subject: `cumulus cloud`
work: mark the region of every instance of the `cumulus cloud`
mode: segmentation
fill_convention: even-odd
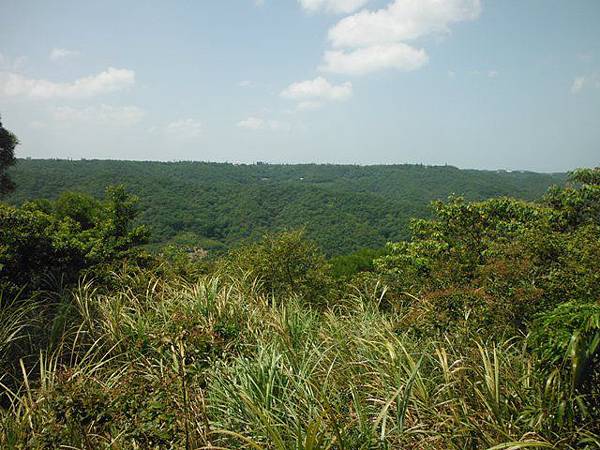
[[[79,51],[65,49],[63,48],[53,48],[49,54],[49,58],[53,61],[57,61],[71,57],[74,57],[80,55]]]
[[[252,116],[240,121],[236,125],[240,128],[256,131],[260,130],[279,131],[289,131],[291,128],[290,124],[276,120],[270,120]]]
[[[15,96],[27,97],[35,99],[74,98],[87,98],[121,90],[133,85],[135,81],[135,71],[110,67],[108,69],[96,75],[81,78],[72,82],[60,83],[42,79],[32,79],[13,72],[0,72],[0,95],[11,97]]]
[[[298,0],[304,10],[311,12],[324,11],[334,13],[350,13],[365,5],[370,0]]]
[[[280,93],[281,97],[288,99],[302,101],[338,101],[345,100],[352,96],[352,83],[347,82],[337,85],[331,84],[328,80],[320,76],[312,80],[296,82],[290,85]]]
[[[177,139],[190,140],[196,139],[202,136],[204,128],[201,121],[189,118],[182,119],[171,122],[166,125],[165,130],[167,134]]]
[[[405,43],[428,35],[449,33],[449,25],[457,22],[477,19],[481,11],[481,0],[394,0],[387,7],[376,10],[363,10],[342,19],[329,30],[328,39],[333,49],[325,52],[321,70],[352,75],[360,75],[391,68],[405,71],[418,69],[428,62],[428,57],[424,49],[416,48]]]
[[[341,20],[329,30],[328,37],[334,47],[362,47],[411,40],[434,33],[449,33],[449,25],[457,22],[477,19],[481,11],[480,0],[395,0],[385,8],[374,11],[362,11]]]
[[[336,50],[327,51],[324,56],[324,63],[319,70],[335,73],[353,75],[362,75],[380,70],[392,68],[404,71],[409,71],[418,69],[428,62],[428,57],[426,53],[423,49],[417,49],[402,43],[396,43],[392,44],[378,45],[357,49],[352,51]]]
[[[130,126],[139,123],[145,115],[145,111],[139,107],[133,106],[114,106],[102,104],[98,106],[90,106],[81,108],[77,108],[66,106],[56,107],[51,111],[52,118],[56,121],[71,125],[76,124],[92,124],[106,126]]]

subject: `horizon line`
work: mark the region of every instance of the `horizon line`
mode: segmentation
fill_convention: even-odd
[[[473,171],[507,173],[529,173],[549,175],[554,175],[567,174],[581,167],[564,170],[554,171],[541,171],[528,169],[486,168],[475,168],[461,167],[451,164],[446,163],[442,164],[431,164],[410,162],[400,163],[350,163],[328,162],[275,162],[258,160],[253,162],[233,161],[219,161],[178,159],[176,160],[152,160],[130,159],[100,158],[92,158],[38,157],[16,157],[17,161],[47,161],[80,162],[108,162],[141,163],[176,164],[187,163],[240,166],[334,166],[369,167],[393,167],[406,166],[432,168],[449,168],[464,171]]]

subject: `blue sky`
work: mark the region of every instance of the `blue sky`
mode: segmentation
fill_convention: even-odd
[[[470,168],[558,171],[600,164],[600,0],[318,0],[86,1],[0,0],[0,111],[4,125],[20,136],[19,157],[88,158],[251,162],[404,163],[447,164]]]

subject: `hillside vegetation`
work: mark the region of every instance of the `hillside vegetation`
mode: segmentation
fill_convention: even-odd
[[[457,196],[433,203],[429,218],[412,221],[409,240],[390,243],[384,251],[361,251],[335,269],[320,248],[301,230],[267,233],[258,240],[242,242],[215,259],[173,248],[152,255],[144,250],[150,234],[136,219],[136,199],[122,187],[112,187],[97,198],[65,192],[54,201],[32,201],[16,207],[0,203],[0,448],[37,449],[223,449],[513,449],[528,448],[595,449],[600,445],[600,168],[573,172],[568,183],[552,188],[534,202],[504,196],[474,202]],[[304,165],[286,168],[214,166],[235,174],[290,170],[297,175]],[[68,162],[22,162],[20,171],[29,163],[68,168]],[[120,163],[72,163],[92,167],[129,167]],[[131,180],[136,187],[149,165],[130,163],[142,172]],[[497,179],[534,175],[475,173]],[[380,173],[404,168],[363,169]],[[81,178],[81,187],[92,191],[92,184]],[[147,178],[147,190],[161,185]],[[319,170],[364,170],[335,167]],[[405,168],[426,173],[430,168]],[[27,177],[16,174],[17,185]],[[350,178],[333,185],[352,184]],[[282,188],[296,181],[280,181]]]
[[[471,201],[506,195],[527,200],[538,198],[550,185],[563,183],[565,177],[561,174],[552,175],[521,172],[502,172],[463,170],[448,166],[435,167],[414,165],[377,166],[326,165],[242,165],[190,162],[171,163],[111,161],[20,160],[9,172],[18,189],[7,201],[16,204],[37,198],[56,199],[64,191],[82,191],[100,199],[107,185],[125,184],[129,191],[140,198],[138,223],[148,225],[151,232],[151,242],[155,244],[172,243],[207,249],[224,249],[248,237],[259,238],[264,232],[305,227],[307,236],[314,241],[329,255],[341,255],[364,248],[374,248],[409,237],[409,220],[413,217],[428,217],[428,202],[458,193]]]

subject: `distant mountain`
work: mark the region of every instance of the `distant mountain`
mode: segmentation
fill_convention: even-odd
[[[155,244],[175,242],[212,248],[225,248],[245,238],[258,236],[265,231],[304,226],[310,236],[330,255],[342,254],[366,247],[376,247],[408,237],[409,218],[428,216],[428,203],[435,199],[444,199],[452,193],[474,200],[506,195],[530,200],[540,197],[550,185],[563,183],[567,175],[498,171],[464,170],[449,166],[399,165],[361,166],[353,165],[277,165],[271,164],[237,165],[225,163],[185,162],[153,162],[90,160],[73,161],[21,159],[9,173],[17,185],[17,191],[6,200],[17,204],[36,198],[54,199],[65,190],[81,191],[100,197],[107,185],[124,183],[130,191],[140,197],[140,222],[150,225]]]

